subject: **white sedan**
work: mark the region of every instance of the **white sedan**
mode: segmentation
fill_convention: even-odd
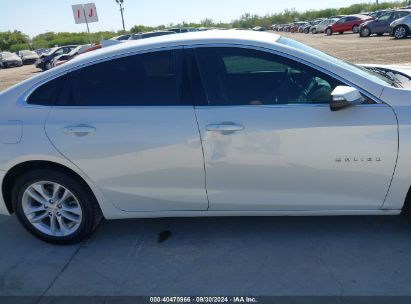
[[[210,31],[152,38],[114,46],[80,56],[66,64],[32,78],[0,93],[0,214],[15,214],[25,228],[38,237],[49,242],[66,244],[80,241],[90,234],[102,216],[107,219],[206,216],[388,215],[396,215],[408,211],[410,200],[407,196],[411,183],[411,91],[402,88],[401,81],[343,62],[304,45],[277,35],[247,31]]]

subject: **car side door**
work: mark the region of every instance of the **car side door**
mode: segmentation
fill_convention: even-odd
[[[272,53],[268,50],[234,46],[196,47],[194,65],[198,65],[199,77],[192,77],[194,92],[200,92],[203,86],[206,93],[195,96],[196,104],[195,109],[203,144],[206,172],[206,183],[211,210],[264,211],[375,210],[382,206],[390,184],[396,161],[398,138],[396,117],[390,107],[364,97],[365,104],[337,112],[330,112],[331,91],[338,85],[344,84],[341,80],[295,59]]]
[[[161,49],[148,51],[111,59],[86,66],[68,73],[58,102],[52,109],[45,124],[46,133],[57,150],[91,178],[116,207],[125,211],[177,211],[207,210],[208,202],[205,187],[205,177],[202,148],[193,106],[185,96],[183,88],[182,53],[181,49]]]

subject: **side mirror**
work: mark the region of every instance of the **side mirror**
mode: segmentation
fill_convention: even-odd
[[[330,104],[330,107],[331,111],[337,111],[342,110],[348,107],[356,105],[361,104],[363,100],[363,98],[361,94],[357,89],[347,86],[337,86],[331,94],[332,96],[332,100]]]

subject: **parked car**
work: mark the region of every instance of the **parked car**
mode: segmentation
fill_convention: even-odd
[[[311,32],[311,28],[321,23],[324,19],[316,19],[318,20],[313,20],[309,21],[307,25],[303,26],[302,32],[306,34],[309,34]]]
[[[20,67],[21,65],[22,67],[23,63],[21,59],[17,54],[9,52],[2,52],[1,55],[2,68]]]
[[[266,28],[261,26],[257,26],[252,29],[254,31],[266,31]]]
[[[181,33],[194,32],[198,31],[198,29],[191,27],[187,27],[183,28],[170,28],[166,30],[169,31],[176,33]]]
[[[129,40],[129,39],[131,35],[132,34],[124,34],[122,35],[116,36],[109,39],[109,40],[124,41]]]
[[[310,25],[310,23],[308,22],[302,22],[299,24],[298,31],[299,33],[303,33],[305,28],[306,27]]]
[[[136,40],[149,38],[161,36],[175,34],[175,32],[173,31],[155,31],[151,32],[141,33],[136,34],[132,34],[129,39],[130,40]]]
[[[364,15],[351,15],[342,18],[336,22],[330,25],[326,28],[325,32],[328,36],[333,34],[337,32],[341,34],[348,31],[352,31],[354,33],[358,33],[360,25],[365,22],[373,19],[372,17]]]
[[[322,21],[316,25],[313,25],[310,30],[311,30],[312,35],[313,34],[321,33],[325,32],[326,28],[332,24],[338,21],[341,18],[330,18]]]
[[[18,52],[18,56],[21,58],[24,65],[33,64],[39,59],[39,55],[34,51],[28,50],[23,50]]]
[[[0,133],[0,214],[15,214],[24,227],[34,235],[49,242],[64,244],[79,242],[90,234],[103,215],[106,219],[201,216],[346,215],[393,215],[410,212],[410,171],[411,135],[408,129],[411,122],[411,91],[401,88],[389,78],[346,63],[298,42],[272,34],[243,31],[211,31],[193,34],[154,38],[144,42],[126,43],[86,56],[79,56],[56,69],[38,75],[0,93],[0,130],[8,130]],[[199,78],[203,80],[203,86],[195,85]]]
[[[49,52],[51,50],[48,48],[42,48],[34,50],[39,56],[40,56]]]
[[[401,18],[411,14],[411,10],[398,10],[396,11],[392,11],[383,15],[378,18],[366,22],[360,25],[360,29],[359,31],[360,37],[368,37],[373,34],[376,34],[380,36],[391,31],[390,24],[394,21]]]
[[[300,26],[304,25],[307,23],[305,22],[296,22],[292,24],[289,29],[289,32],[294,33],[299,32]]]
[[[51,49],[48,53],[41,55],[39,59],[36,62],[36,67],[42,69],[43,71],[48,70],[52,68],[52,60],[57,56],[64,54],[70,53],[73,49],[77,47],[77,45],[68,45],[70,46],[56,47]]]
[[[69,53],[67,54],[63,54],[55,57],[52,61],[52,67],[55,67],[65,63],[71,60],[77,56],[88,52],[96,50],[101,48],[100,44],[95,45],[87,44],[86,45],[82,45],[75,48]]]
[[[390,24],[390,34],[397,39],[403,39],[409,36],[411,31],[411,15],[409,15],[402,18],[398,19],[394,21]]]

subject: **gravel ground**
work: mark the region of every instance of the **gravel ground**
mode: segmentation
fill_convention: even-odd
[[[411,39],[395,40],[389,36],[377,37],[361,38],[356,34],[333,35],[329,37],[322,34],[313,35],[311,34],[294,34],[281,32],[280,34],[311,46],[336,57],[354,63],[370,63],[393,64],[411,64]],[[0,70],[0,91],[1,91],[15,84],[40,72],[34,65],[30,65],[17,68]]]

